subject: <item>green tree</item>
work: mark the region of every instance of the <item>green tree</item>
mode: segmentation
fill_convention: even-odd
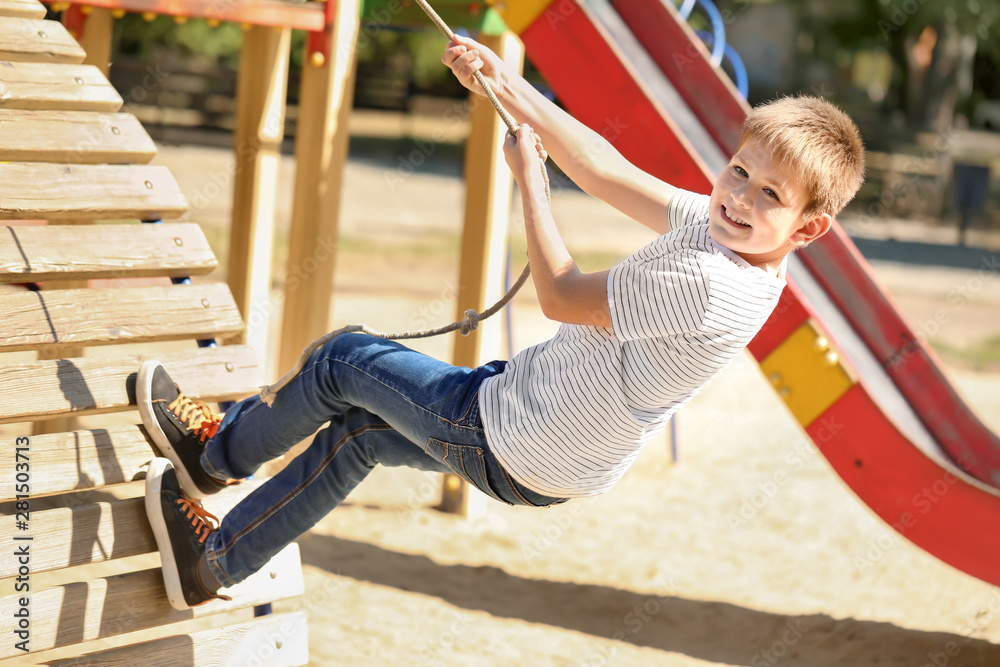
[[[951,126],[957,106],[966,101],[971,92],[972,65],[977,52],[1000,66],[1000,2],[993,0],[854,0],[854,11],[828,23],[826,27],[842,46],[852,49],[883,47],[890,55],[894,64],[891,85],[883,104],[884,112],[903,112],[910,127],[940,130]],[[808,11],[809,0],[792,0]]]
[[[216,27],[211,27],[203,20],[193,20],[178,26],[170,16],[160,16],[150,22],[145,21],[140,14],[129,13],[115,22],[119,51],[149,61],[155,60],[156,49],[175,49],[181,57],[198,61],[202,65],[219,63],[233,68],[238,67],[242,38],[242,30],[238,24],[225,22]]]

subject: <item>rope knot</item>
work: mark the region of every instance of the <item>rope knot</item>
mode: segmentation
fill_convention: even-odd
[[[477,330],[479,325],[480,317],[478,313],[475,309],[468,309],[465,313],[465,317],[461,321],[459,330],[462,335],[466,336],[471,332]]]

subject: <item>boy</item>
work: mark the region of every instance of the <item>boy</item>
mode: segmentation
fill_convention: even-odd
[[[844,113],[816,98],[783,99],[754,110],[747,120],[738,151],[707,197],[677,190],[634,167],[602,139],[536,92],[491,52],[469,38],[448,44],[442,59],[465,86],[476,92],[472,72],[480,70],[505,106],[523,125],[506,142],[505,155],[521,191],[532,274],[544,314],[563,323],[553,339],[522,351],[509,362],[495,361],[475,369],[453,367],[393,343],[354,333],[337,337],[311,356],[300,374],[279,393],[270,409],[254,396],[229,410],[224,419],[182,394],[157,362],[146,362],[139,373],[138,401],[144,424],[166,459],[155,459],[147,479],[147,509],[163,560],[164,578],[172,604],[180,610],[219,597],[218,590],[245,579],[339,504],[376,464],[455,473],[492,498],[511,504],[545,506],[607,491],[628,469],[643,444],[664,428],[670,416],[747,345],[770,315],[783,288],[786,254],[827,233],[833,217],[855,195],[863,179],[863,148],[856,127]],[[579,186],[662,236],[608,271],[584,274],[576,267],[556,229],[544,192],[541,143]],[[255,471],[325,425],[309,448],[227,514],[218,526],[195,500]],[[597,142],[604,150],[583,153]]]

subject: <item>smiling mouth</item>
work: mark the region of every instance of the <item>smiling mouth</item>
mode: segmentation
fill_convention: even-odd
[[[730,216],[728,209],[723,205],[722,208],[723,218],[735,226],[746,228],[751,228],[751,224],[747,223],[740,218],[734,216]]]

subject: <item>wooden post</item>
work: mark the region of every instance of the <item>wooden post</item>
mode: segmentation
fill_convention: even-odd
[[[86,52],[84,63],[96,66],[108,77],[110,67],[114,20],[109,9],[92,7],[90,14],[86,16],[82,33],[78,40],[81,46]]]
[[[277,308],[270,295],[275,210],[281,142],[283,137],[291,29],[253,25],[244,32],[237,91],[237,117],[234,137],[235,171],[229,257],[228,282],[247,327],[245,336],[237,343],[248,342],[254,349],[265,377],[271,377],[274,368],[269,368],[268,323]]]
[[[490,103],[481,97],[475,97],[471,117],[471,128],[465,151],[465,172],[466,190],[465,223],[462,240],[456,319],[463,317],[465,309],[474,308],[479,312],[503,296],[508,225],[513,187],[513,179],[503,154],[503,145],[507,128]],[[501,333],[500,318],[480,324],[479,330],[467,336],[456,336],[452,361],[455,365],[475,367],[501,356]],[[468,485],[456,476],[447,475],[443,487],[440,509],[468,516],[481,514],[485,507],[486,495],[469,492]],[[481,35],[479,41],[494,51],[510,66],[520,72],[523,67],[524,49],[516,35],[509,31],[499,35]]]
[[[294,365],[303,349],[315,339],[329,332],[332,307],[332,294],[343,170],[349,141],[348,122],[353,100],[354,79],[361,0],[338,0],[332,32],[330,54],[320,63],[308,55],[303,69],[296,139],[296,174],[279,357],[279,373],[284,373]]]
[[[352,107],[361,0],[337,0],[330,38],[330,54],[307,53],[301,79],[299,113],[296,134],[296,170],[280,344],[278,354],[278,375],[285,373],[294,365],[303,349],[314,340],[329,332],[332,309],[332,296],[342,179],[349,141],[349,116]],[[283,468],[285,463],[309,445],[310,439],[298,445],[279,459],[267,463],[267,474],[274,475]]]

